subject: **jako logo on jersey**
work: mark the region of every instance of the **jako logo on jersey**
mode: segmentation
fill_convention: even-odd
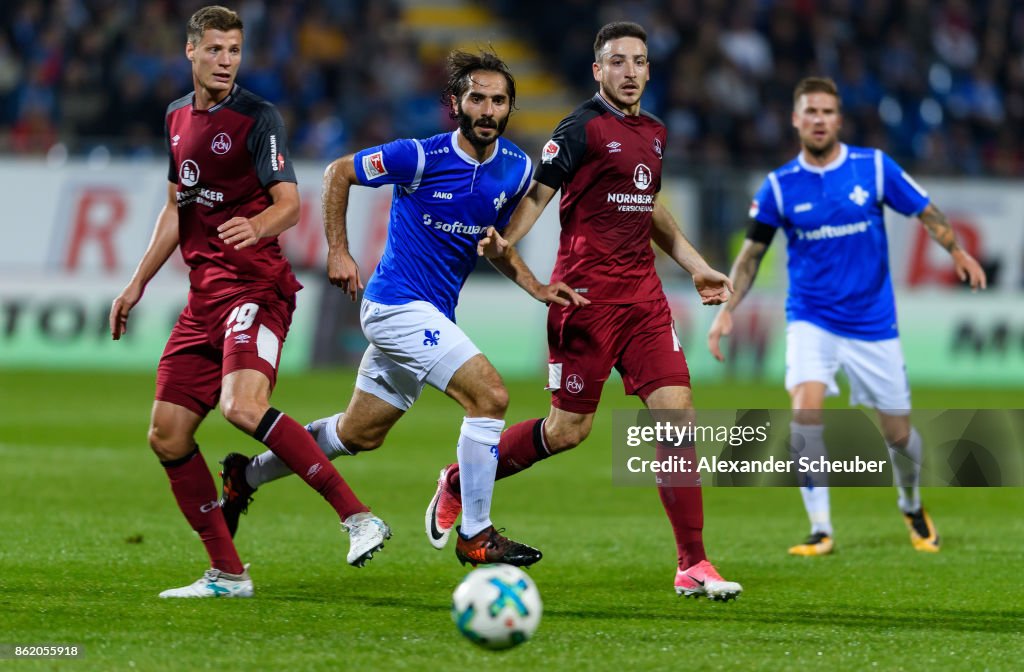
[[[281,167],[279,164],[277,146],[276,134],[271,134],[269,138],[271,161],[271,167],[273,171],[278,171]]]
[[[372,154],[362,156],[362,166],[368,180],[372,180],[387,174],[388,172],[383,161],[383,153],[379,151]]]
[[[452,200],[453,196],[450,192],[435,191],[431,197],[444,200]]]
[[[566,380],[565,389],[572,394],[579,394],[584,389],[584,381],[578,374],[571,374]]]
[[[638,164],[635,169],[634,176],[634,184],[638,189],[645,190],[651,186],[652,178],[652,174],[649,168],[644,164]]]
[[[612,141],[606,145],[610,153],[621,152],[621,143],[616,141]]]
[[[432,331],[428,329],[424,331],[425,338],[422,345],[429,346],[437,346],[439,343],[439,339],[440,331],[436,330]]]
[[[501,208],[507,201],[506,192],[502,191],[499,196],[492,200],[496,211],[500,210]]]
[[[218,155],[223,155],[230,151],[232,144],[231,138],[227,133],[221,132],[215,136],[211,144],[211,150]]]
[[[541,160],[543,164],[550,164],[557,156],[560,150],[560,146],[553,140],[549,140],[545,145],[542,151]]]
[[[803,203],[799,204],[794,207],[794,213],[797,214],[809,211],[813,209],[813,204],[808,202],[809,203]]]
[[[860,185],[856,185],[855,189],[850,193],[849,198],[859,206],[863,206],[870,196],[869,192],[865,191]]]
[[[179,169],[179,177],[181,184],[187,187],[195,186],[198,183],[200,171],[196,162],[190,159],[186,159],[181,165]]]
[[[661,159],[663,154],[662,145],[660,139],[656,138],[655,137],[653,145],[653,149],[658,158]]]

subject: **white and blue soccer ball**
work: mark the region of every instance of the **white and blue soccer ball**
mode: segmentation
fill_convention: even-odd
[[[458,629],[466,638],[482,647],[494,650],[511,648],[531,638],[537,629],[542,613],[542,603],[538,589],[532,580],[522,569],[506,564],[495,564],[480,567],[470,572],[456,588],[453,595],[452,617]]]

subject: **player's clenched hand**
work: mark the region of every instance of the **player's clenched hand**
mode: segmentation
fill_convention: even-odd
[[[720,348],[720,341],[722,336],[727,336],[732,332],[733,326],[732,314],[726,310],[721,310],[718,314],[713,322],[708,334],[708,343],[709,349],[713,356],[719,361],[724,361],[724,357]]]
[[[352,256],[346,251],[328,251],[327,270],[329,281],[349,295],[352,301],[356,301],[358,292],[364,288],[360,278],[358,265]]]
[[[709,268],[705,271],[693,274],[693,281],[704,305],[719,305],[727,302],[733,290],[733,286],[729,277],[722,273]]]
[[[491,259],[504,257],[509,246],[508,241],[501,236],[493,226],[487,228],[483,238],[478,241],[478,256],[484,256]]]
[[[986,289],[987,285],[987,278],[984,270],[973,256],[961,249],[957,249],[952,254],[956,272],[958,277],[962,281],[968,281],[972,290],[982,289]]]
[[[546,285],[541,285],[532,295],[538,300],[546,304],[553,303],[564,306],[585,306],[592,303],[563,282],[556,282]]]
[[[127,324],[129,313],[141,298],[142,291],[132,285],[125,287],[121,294],[113,301],[109,317],[109,324],[111,333],[113,340],[119,340],[121,336],[127,331]]]
[[[258,242],[261,236],[258,227],[251,219],[244,217],[235,217],[218,226],[218,234],[220,239],[227,245],[233,245],[235,250],[240,250],[253,245]]]

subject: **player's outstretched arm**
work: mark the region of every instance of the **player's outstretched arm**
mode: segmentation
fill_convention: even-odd
[[[744,242],[730,273],[733,291],[731,301],[721,309],[712,324],[708,334],[708,346],[713,356],[719,361],[724,361],[724,356],[721,351],[720,342],[721,338],[730,334],[733,327],[732,313],[737,308],[752,286],[760,265],[768,246],[766,243],[754,241],[748,238]]]
[[[493,266],[508,278],[512,280],[534,298],[546,304],[554,303],[565,306],[571,305],[580,306],[590,305],[590,301],[579,294],[563,282],[556,282],[545,285],[539,281],[513,247],[509,247],[506,255],[501,257],[489,258]]]
[[[651,236],[655,243],[692,276],[696,288],[704,305],[715,305],[726,303],[732,290],[731,282],[727,276],[711,268],[683,234],[672,216],[659,202],[654,205]]]
[[[478,254],[492,259],[503,255],[528,233],[554,195],[557,190],[533,180],[524,196],[511,215],[509,223],[502,235],[495,235],[494,229],[489,229],[487,234],[478,243]]]
[[[333,161],[326,169],[323,177],[322,212],[326,237],[328,245],[327,272],[330,282],[348,294],[352,301],[356,301],[359,293],[364,287],[360,277],[358,265],[349,252],[347,232],[347,208],[351,186],[360,184],[355,168],[354,155],[350,154]]]
[[[987,288],[987,278],[985,273],[978,262],[958,244],[954,232],[945,215],[934,204],[930,203],[918,217],[935,241],[950,253],[959,279],[970,283],[972,290],[983,289]]]
[[[109,319],[110,330],[113,339],[118,340],[126,332],[129,313],[140,300],[148,283],[152,279],[178,246],[179,240],[177,201],[177,184],[169,183],[167,200],[159,214],[149,244],[130,281],[112,303]]]
[[[256,216],[250,218],[244,217],[235,217],[218,226],[218,236],[225,244],[234,246],[235,251],[255,245],[261,238],[276,236],[298,223],[300,211],[299,193],[296,184],[292,182],[276,182],[268,188],[273,203]]]

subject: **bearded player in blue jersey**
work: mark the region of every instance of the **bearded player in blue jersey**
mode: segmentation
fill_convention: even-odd
[[[721,361],[720,339],[732,331],[732,314],[753,285],[760,262],[777,230],[782,228],[787,240],[789,286],[787,299],[786,386],[792,400],[791,449],[805,455],[824,455],[822,407],[825,397],[839,394],[834,375],[841,366],[851,385],[851,403],[875,408],[890,453],[898,490],[898,504],[909,530],[912,545],[918,551],[939,552],[939,534],[920,501],[918,485],[923,452],[920,434],[910,425],[910,394],[898,333],[882,205],[909,217],[917,217],[937,242],[950,252],[958,277],[973,289],[986,288],[986,275],[976,260],[959,246],[945,215],[932,203],[924,190],[880,149],[849,146],[838,141],[841,119],[839,94],[832,79],[807,77],[795,88],[792,121],[802,144],[798,157],[768,175],[754,199],[749,213],[753,222],[730,274],[736,292],[714,321],[708,336],[711,353]],[[805,542],[789,548],[792,555],[819,556],[833,551],[828,486],[811,484],[801,489],[812,532]]]
[[[448,84],[441,98],[460,128],[422,140],[405,139],[366,149],[333,161],[324,174],[323,214],[328,244],[328,277],[354,300],[363,287],[358,266],[347,249],[346,214],[350,186],[394,185],[386,249],[365,289],[360,312],[361,327],[370,344],[361,361],[354,392],[345,412],[311,422],[307,428],[330,459],[379,448],[391,428],[414,403],[427,383],[448,395],[466,409],[456,449],[462,474],[463,519],[455,552],[461,563],[504,563],[527,567],[542,558],[540,551],[502,536],[490,521],[490,507],[497,462],[497,450],[509,398],[499,373],[453,321],[459,293],[477,260],[477,243],[490,226],[503,230],[531,180],[532,164],[524,151],[501,137],[515,102],[515,82],[506,65],[492,53],[472,54],[456,51],[447,58]],[[222,509],[233,533],[257,486],[291,473],[283,462],[269,452],[251,458],[234,453],[224,459]],[[582,305],[589,303],[562,282],[541,285],[518,258],[494,264],[541,302]],[[366,547],[376,551],[391,534],[386,524],[375,516],[365,527]]]

